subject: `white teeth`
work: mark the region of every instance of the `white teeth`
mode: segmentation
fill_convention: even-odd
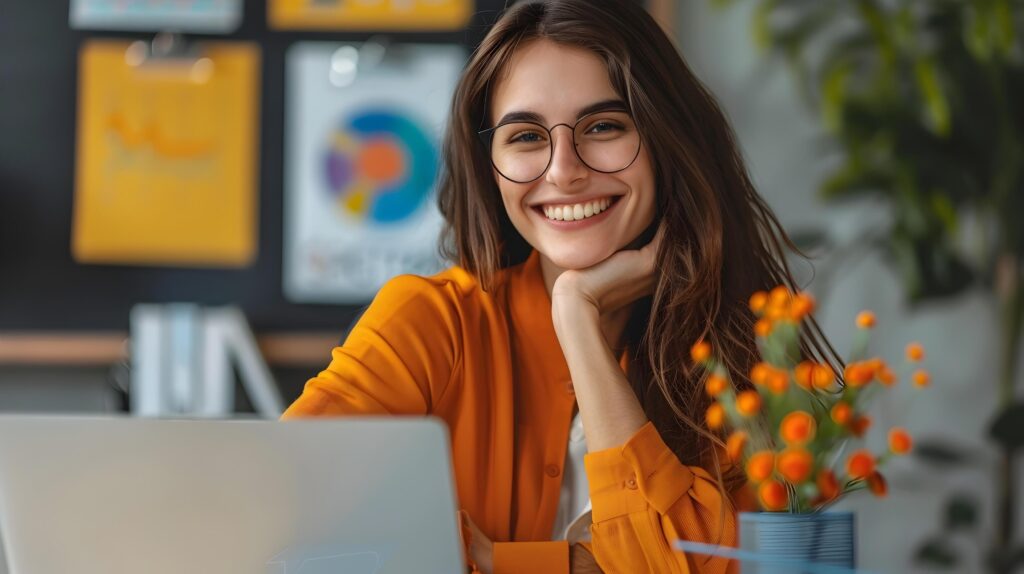
[[[610,207],[611,201],[610,197],[604,199],[581,204],[558,206],[544,206],[543,211],[548,218],[557,221],[568,221],[581,220],[598,214]]]

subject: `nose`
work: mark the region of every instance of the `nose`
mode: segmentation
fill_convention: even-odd
[[[552,154],[551,161],[545,176],[546,181],[564,190],[570,190],[574,187],[578,187],[588,176],[589,169],[581,162],[574,148],[574,141],[572,128],[564,123],[552,129]],[[564,126],[565,130],[556,129]]]

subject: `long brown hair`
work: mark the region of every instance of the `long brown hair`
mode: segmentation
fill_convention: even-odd
[[[785,246],[798,252],[763,199],[755,191],[736,145],[733,132],[712,95],[692,73],[668,37],[637,2],[625,0],[549,0],[518,3],[503,14],[474,53],[456,89],[444,142],[444,165],[440,185],[439,206],[447,222],[441,244],[443,255],[477,276],[484,290],[490,290],[498,270],[524,261],[532,249],[514,228],[504,209],[487,154],[476,133],[487,125],[489,94],[519,45],[539,38],[588,50],[604,60],[613,86],[630,108],[654,167],[657,209],[667,228],[658,256],[655,293],[636,304],[625,333],[631,356],[628,380],[662,437],[684,464],[718,467],[716,446],[722,439],[702,424],[710,400],[703,391],[703,377],[689,361],[689,349],[700,338],[710,343],[725,362],[734,382],[741,388],[750,386],[749,372],[759,357],[752,329],[755,319],[746,303],[752,293],[779,285],[796,286],[785,258]],[[801,344],[805,353],[835,364],[838,358],[813,321]],[[723,476],[723,486],[731,491],[743,478],[735,467]]]

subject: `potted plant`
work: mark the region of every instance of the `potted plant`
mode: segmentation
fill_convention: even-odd
[[[706,391],[714,400],[704,416],[708,427],[726,437],[725,454],[731,462],[742,466],[763,512],[740,512],[740,551],[732,556],[764,563],[760,572],[772,567],[791,572],[793,567],[830,565],[850,569],[855,568],[854,517],[851,512],[824,512],[836,501],[852,492],[868,490],[877,496],[887,495],[887,483],[880,471],[889,458],[909,453],[913,442],[906,430],[898,427],[888,430],[888,444],[875,451],[861,444],[871,421],[865,410],[870,400],[907,378],[919,389],[930,385],[930,374],[919,366],[926,353],[919,343],[908,344],[901,367],[893,367],[882,358],[868,354],[870,334],[877,320],[872,312],[864,311],[855,318],[859,331],[853,351],[840,375],[829,364],[809,359],[801,353],[800,332],[815,306],[812,296],[779,286],[769,292],[754,293],[749,305],[758,318],[754,328],[761,358],[748,376],[754,388],[734,386],[726,368],[707,342],[696,342],[691,351],[692,359],[704,369]],[[730,555],[718,548],[714,553]]]

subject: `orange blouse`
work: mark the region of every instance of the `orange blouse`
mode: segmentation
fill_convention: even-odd
[[[458,503],[494,543],[494,573],[560,574],[569,572],[569,550],[567,541],[551,541],[575,400],[569,370],[552,324],[550,298],[542,277],[536,250],[524,263],[501,271],[495,289],[486,294],[471,274],[457,266],[430,277],[402,275],[387,282],[341,346],[334,349],[329,367],[307,383],[301,396],[289,407],[282,418],[360,414],[430,414],[442,418],[450,428]],[[605,573],[734,573],[738,567],[727,560],[672,551],[671,545],[677,538],[735,546],[738,530],[731,500],[721,498],[716,481],[706,469],[682,465],[649,422],[622,446],[589,453],[584,458],[593,513],[591,550]]]

